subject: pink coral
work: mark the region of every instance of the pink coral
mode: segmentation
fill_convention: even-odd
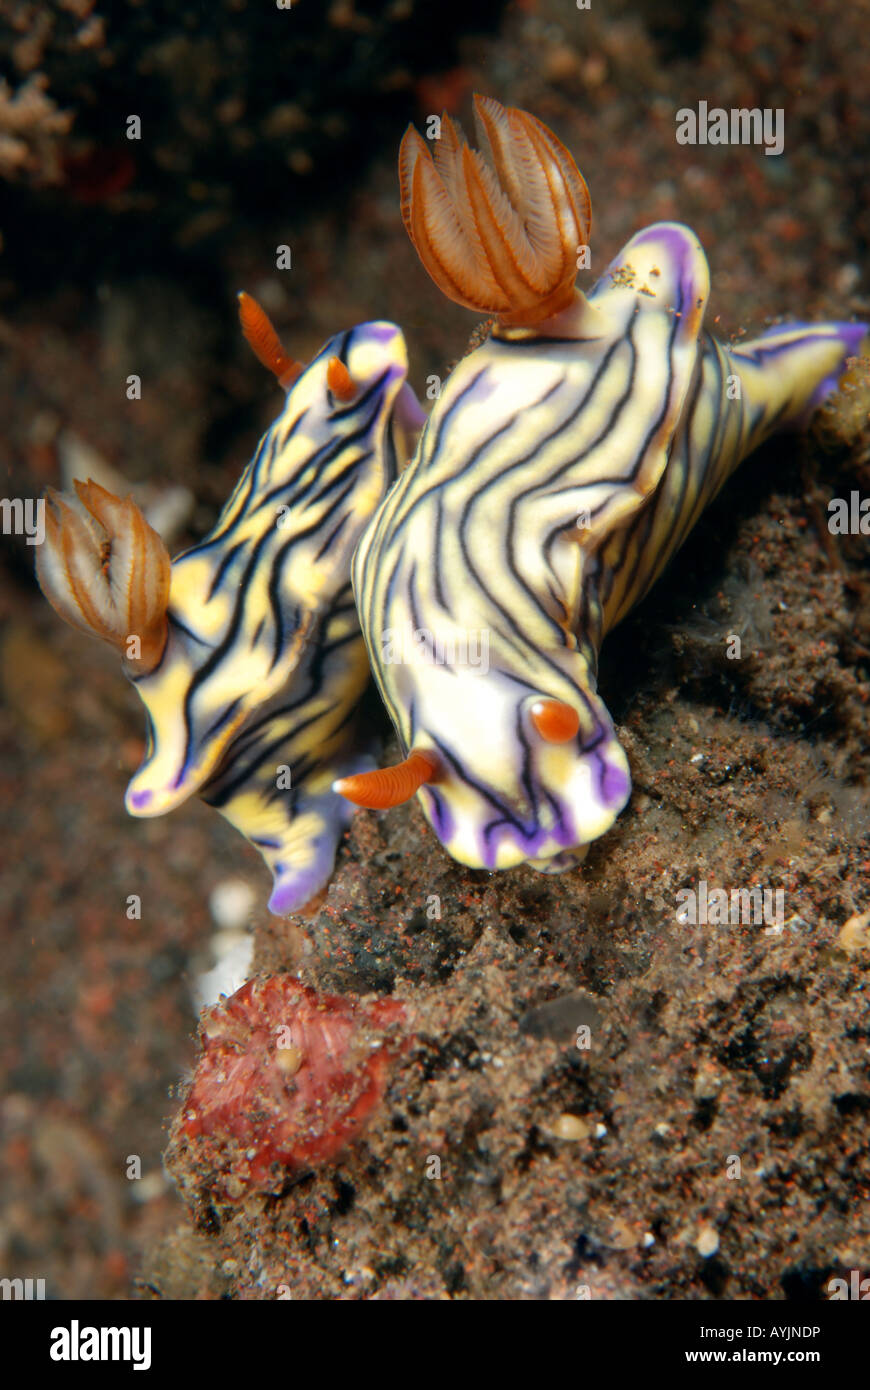
[[[391,998],[354,998],[318,994],[288,974],[246,982],[234,995],[203,1014],[202,1029],[203,1051],[186,1104],[176,1124],[174,1154],[197,1171],[196,1186],[205,1171],[211,1191],[234,1200],[250,1192],[279,1190],[288,1176],[332,1161],[359,1133],[384,1094],[393,1060],[406,1044],[404,1005]]]

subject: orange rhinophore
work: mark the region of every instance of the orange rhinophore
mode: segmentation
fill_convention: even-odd
[[[327,385],[329,389],[336,398],[345,402],[350,401],[357,392],[357,388],[350,373],[344,363],[336,355],[329,358],[327,370]]]
[[[362,773],[337,780],[333,785],[334,790],[355,804],[368,809],[385,809],[394,807],[410,799],[425,783],[436,781],[438,776],[438,761],[432,753],[413,749],[406,759],[394,766]]]
[[[304,369],[302,364],[291,358],[286,352],[275,329],[262,307],[251,295],[241,290],[238,295],[239,316],[243,334],[259,361],[276,376],[280,385],[286,390],[294,383]]]
[[[399,162],[401,207],[406,229],[428,273],[448,297],[468,308],[496,315],[504,325],[535,325],[565,310],[573,302],[579,248],[587,243],[592,219],[588,190],[571,154],[547,127],[528,113],[476,95],[474,101],[479,138],[492,163],[467,145],[459,125],[443,114],[440,139],[429,144],[410,126],[402,141]]]
[[[557,743],[566,743],[576,738],[580,725],[579,714],[573,707],[561,701],[553,699],[540,699],[535,702],[531,709],[532,722],[540,735],[546,742]]]
[[[121,652],[132,674],[143,676],[153,670],[160,661],[167,639],[171,559],[162,540],[130,497],[120,499],[93,481],[74,480],[81,511],[51,488],[46,489],[46,536],[37,553],[37,575],[44,594],[61,617],[79,629],[101,638]]]

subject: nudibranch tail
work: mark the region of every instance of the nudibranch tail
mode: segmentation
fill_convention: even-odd
[[[858,354],[869,330],[867,323],[834,321],[817,323],[787,322],[768,329],[756,339],[741,343],[730,349],[730,354],[740,365],[741,377],[745,382],[749,377],[755,416],[760,418],[762,400],[764,404],[762,429],[768,434],[772,428],[785,430],[805,427],[814,411],[837,389],[847,369],[847,359]]]
[[[614,526],[600,554],[601,575],[598,590],[603,615],[602,636],[612,628],[648,591],[692,530],[699,517],[741,461],[774,432],[804,427],[816,407],[834,390],[846,369],[847,359],[857,353],[868,330],[866,324],[834,322],[813,324],[787,323],[768,330],[758,338],[727,348],[706,333],[691,408],[687,408],[674,438],[665,474],[647,506],[624,527]]]
[[[162,540],[130,497],[120,499],[95,482],[74,480],[79,505],[50,488],[46,490],[46,529],[44,543],[37,549],[36,572],[43,593],[61,617],[75,627],[112,645],[121,653],[130,675],[147,675],[160,663],[167,639],[167,610],[170,586],[170,558]]]
[[[241,290],[238,295],[239,316],[243,334],[260,363],[273,373],[282,387],[287,391],[304,369],[302,364],[289,357],[275,329],[265,312],[253,296]]]
[[[406,759],[394,766],[378,769],[339,779],[334,783],[333,790],[358,806],[370,809],[385,809],[397,806],[410,799],[423,785],[437,780],[439,765],[436,756],[423,750],[412,750]]]
[[[399,165],[401,207],[406,229],[429,275],[448,297],[467,308],[496,315],[504,325],[537,325],[567,309],[574,299],[578,251],[588,240],[591,222],[589,191],[571,155],[546,126],[524,111],[503,107],[493,99],[475,96],[475,113],[481,144],[488,150],[493,166],[466,144],[460,128],[445,113],[432,151],[412,126],[407,129],[400,148]]]

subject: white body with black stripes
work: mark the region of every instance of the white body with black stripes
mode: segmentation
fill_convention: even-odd
[[[371,768],[372,737],[359,734],[355,708],[370,676],[349,583],[350,557],[364,526],[383,496],[423,419],[407,383],[407,357],[402,333],[390,323],[367,323],[331,339],[290,388],[283,411],[261,441],[210,535],[172,562],[166,647],[156,669],[134,682],[147,711],[148,743],[145,759],[128,786],[126,805],[134,816],[159,816],[198,791],[261,850],[275,877],[271,910],[285,913],[303,904],[325,884],[332,870],[336,845],[353,809],[330,788],[336,777]],[[328,386],[328,363],[335,356],[345,365],[357,390],[351,401],[337,401]]]

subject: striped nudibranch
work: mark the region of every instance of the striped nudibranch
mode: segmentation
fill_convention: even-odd
[[[461,360],[442,389],[411,461],[371,520],[354,555],[353,584],[373,671],[406,757],[398,766],[342,780],[336,787],[356,804],[385,808],[417,793],[427,818],[451,855],[467,865],[501,870],[525,862],[550,873],[570,868],[611,825],[630,797],[629,765],[596,687],[598,649],[605,633],[643,597],[736,465],[776,428],[799,425],[832,388],[867,329],[857,323],[789,324],[728,350],[701,329],[710,287],[707,262],[696,236],[682,224],[658,223],[632,237],[586,298],[574,287],[578,248],[587,244],[590,212],[587,188],[569,152],[535,117],[476,97],[476,115],[492,168],[445,115],[434,151],[410,128],[399,159],[405,225],[426,269],[451,299],[497,317],[489,339]],[[473,640],[487,661],[465,659]]]
[[[408,384],[405,342],[398,328],[386,322],[365,323],[331,339],[304,370],[287,357],[263,312],[249,296],[239,296],[243,327],[256,352],[288,390],[285,407],[261,441],[209,536],[171,562],[161,541],[129,498],[122,502],[92,482],[76,485],[80,508],[49,490],[45,541],[37,557],[37,573],[44,592],[62,617],[116,645],[146,709],[146,756],[129,784],[125,803],[133,816],[160,816],[198,792],[261,850],[276,880],[269,907],[280,913],[299,907],[326,883],[351,807],[331,789],[334,779],[372,767],[371,749],[358,740],[355,711],[370,674],[349,585],[350,556],[364,526],[409,452],[424,417]]]

